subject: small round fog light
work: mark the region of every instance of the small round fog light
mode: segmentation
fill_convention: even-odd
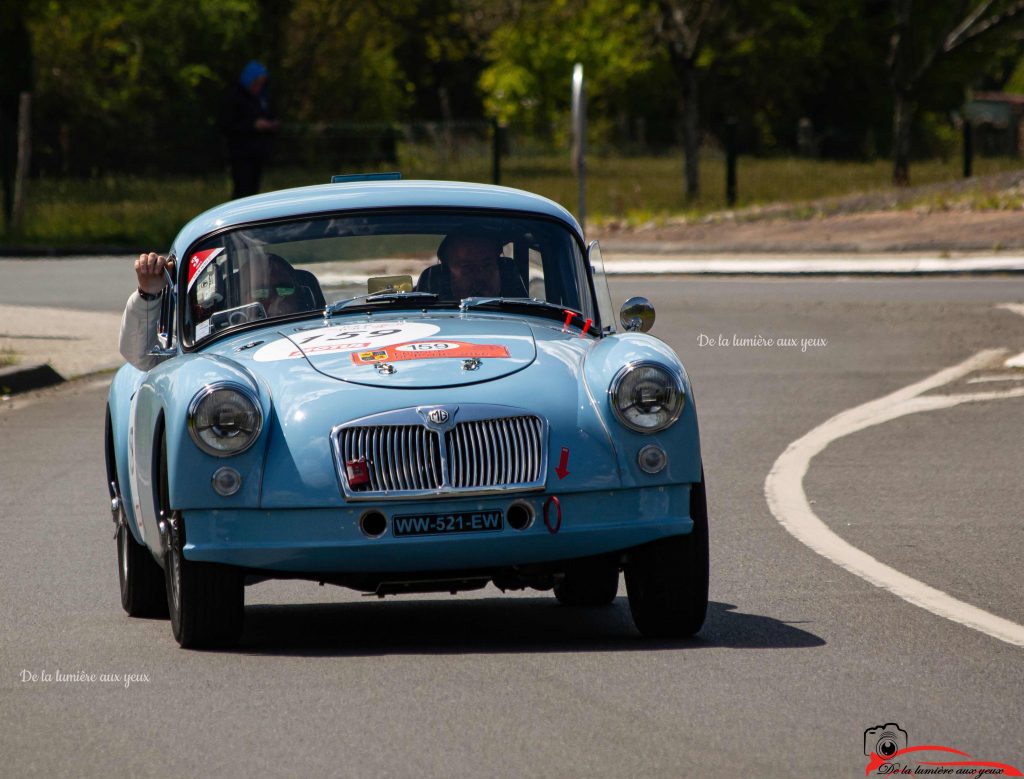
[[[660,472],[666,467],[668,460],[666,452],[657,445],[650,444],[643,447],[638,454],[638,464],[641,470],[649,474],[655,474]]]
[[[242,484],[242,479],[240,473],[236,470],[230,467],[225,466],[220,468],[214,472],[212,479],[212,485],[214,490],[220,495],[226,497],[233,495],[238,492]]]

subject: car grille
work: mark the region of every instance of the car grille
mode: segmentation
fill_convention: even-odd
[[[358,499],[439,496],[454,493],[492,492],[543,487],[546,464],[545,449],[546,423],[534,414],[463,420],[440,432],[421,424],[352,424],[334,429],[334,443],[343,490],[348,499]],[[366,460],[367,482],[355,485],[349,483],[346,462]]]
[[[486,487],[507,484],[533,483],[541,476],[540,467],[542,444],[541,436],[542,424],[538,417],[524,416],[459,423],[445,435],[449,457],[449,476],[452,486],[458,488]]]
[[[377,492],[434,490],[442,486],[441,459],[437,433],[419,425],[395,425],[347,428],[340,431],[340,444],[344,462],[366,458],[369,482],[352,491]]]

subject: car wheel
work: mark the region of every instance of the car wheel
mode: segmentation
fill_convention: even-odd
[[[587,607],[606,606],[614,600],[618,591],[619,573],[617,564],[611,561],[600,559],[579,561],[568,567],[563,578],[554,586],[554,594],[562,605],[574,607]]]
[[[121,603],[126,613],[133,617],[146,617],[167,618],[168,610],[164,576],[163,572],[146,547],[136,541],[130,529],[127,525],[123,507],[121,507],[121,518],[116,535]]]
[[[709,555],[706,496],[703,478],[691,491],[691,514],[694,524],[693,531],[688,535],[665,538],[635,549],[624,567],[629,603],[635,626],[646,637],[674,638],[691,636],[699,631],[705,620],[708,601]]]
[[[182,648],[213,648],[230,646],[236,644],[242,632],[244,609],[244,580],[241,572],[228,566],[189,561],[184,557],[185,527],[183,518],[169,509],[169,494],[165,455],[161,458],[160,477],[160,503],[162,515],[169,525],[164,569],[167,605],[174,637]]]
[[[239,640],[242,631],[244,610],[244,582],[240,572],[224,565],[187,561],[182,553],[184,541],[180,517],[176,521],[178,529],[172,530],[165,567],[168,608],[174,637],[183,648],[212,648],[232,646]]]

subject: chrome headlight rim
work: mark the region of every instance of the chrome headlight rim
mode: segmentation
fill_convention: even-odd
[[[187,417],[187,426],[191,439],[200,450],[207,454],[220,458],[237,456],[245,452],[253,446],[259,438],[262,431],[263,421],[263,412],[257,395],[249,388],[239,383],[230,381],[218,381],[205,386],[196,393],[189,405]],[[249,441],[241,448],[230,451],[219,450],[211,447],[199,434],[195,425],[195,416],[201,403],[215,393],[224,390],[233,391],[241,395],[252,405],[256,415],[256,425]]]
[[[665,431],[678,421],[686,405],[685,390],[681,373],[664,363],[653,360],[642,360],[626,363],[614,376],[609,387],[608,394],[609,404],[617,421],[626,428],[634,432],[645,434],[655,434]],[[619,388],[624,380],[635,371],[644,368],[652,368],[662,371],[672,382],[680,400],[671,416],[661,426],[654,428],[638,426],[627,419],[622,413],[616,400]]]

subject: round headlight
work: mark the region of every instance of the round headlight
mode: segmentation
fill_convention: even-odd
[[[196,445],[206,453],[217,456],[230,456],[244,451],[252,445],[259,435],[262,423],[262,414],[258,403],[249,391],[237,385],[219,384],[207,386],[197,394],[190,405],[188,421],[189,432]]]
[[[629,429],[644,433],[658,432],[671,426],[681,414],[685,399],[682,382],[679,376],[660,365],[652,363],[639,363],[625,366],[616,375],[609,390],[611,406],[619,422]]]

